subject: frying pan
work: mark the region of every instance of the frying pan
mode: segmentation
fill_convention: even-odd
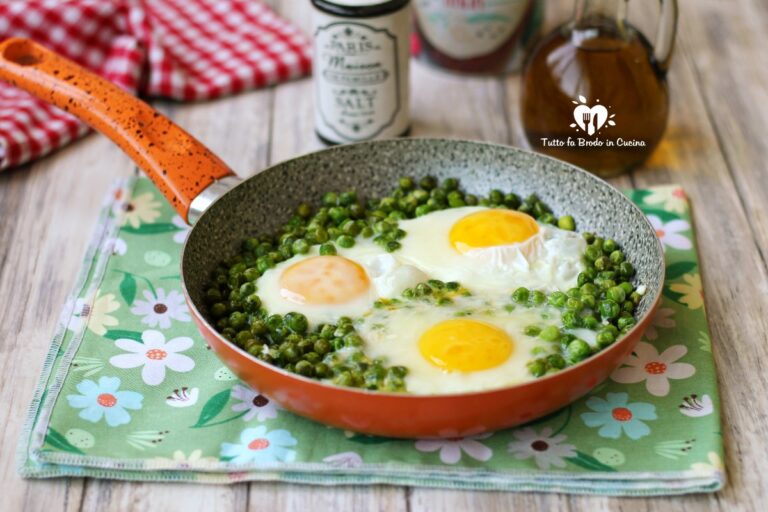
[[[185,296],[193,319],[208,344],[238,377],[297,414],[344,429],[392,437],[456,437],[509,427],[543,416],[579,398],[606,379],[636,345],[660,299],[664,276],[663,252],[654,230],[639,209],[608,183],[564,162],[506,146],[465,141],[430,139],[402,139],[368,142],[334,147],[277,164],[242,182],[205,146],[148,105],[74,63],[27,39],[9,39],[0,44],[0,77],[42,99],[68,111],[113,140],[143,169],[185,220],[194,225],[183,249],[181,271]],[[429,396],[379,392],[340,387],[305,378],[260,361],[220,336],[201,313],[206,281],[218,263],[236,253],[243,238],[276,230],[302,201],[317,204],[325,191],[356,189],[361,196],[384,195],[400,176],[458,177],[468,193],[485,194],[494,187],[524,195],[536,192],[558,215],[573,214],[580,230],[589,230],[618,241],[637,270],[635,281],[648,289],[637,310],[638,324],[615,344],[574,366],[537,380],[490,391]]]

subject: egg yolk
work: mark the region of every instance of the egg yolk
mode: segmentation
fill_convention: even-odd
[[[452,226],[449,236],[451,244],[458,252],[463,253],[473,249],[493,246],[508,245],[523,242],[539,232],[539,228],[534,218],[526,214],[512,210],[494,209],[473,213],[462,218]]]
[[[363,268],[355,262],[340,256],[315,256],[300,261],[287,268],[282,274],[280,278],[281,295],[287,300],[300,304],[316,304],[323,305],[344,303],[354,299],[365,293],[370,288],[370,281]]]
[[[448,371],[475,372],[495,367],[506,361],[513,352],[513,341],[505,331],[487,323],[465,319],[456,319],[441,322],[433,326],[424,333],[419,340],[419,348],[423,357],[436,366]]]

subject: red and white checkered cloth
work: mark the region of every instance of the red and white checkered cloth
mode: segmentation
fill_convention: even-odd
[[[9,37],[26,37],[31,38],[93,70],[131,92],[188,101],[213,98],[294,78],[309,73],[311,64],[310,46],[306,37],[258,0],[0,0],[0,41]],[[36,159],[66,144],[87,132],[87,127],[65,112],[37,100],[5,83],[0,81],[0,170]]]

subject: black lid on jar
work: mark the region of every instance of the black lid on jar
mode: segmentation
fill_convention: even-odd
[[[408,4],[410,0],[311,0],[313,5],[318,9],[327,13],[341,17],[360,18],[364,18],[381,16],[395,12],[399,10]]]

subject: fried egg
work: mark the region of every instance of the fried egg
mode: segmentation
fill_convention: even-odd
[[[532,308],[520,307],[511,308],[506,298],[472,297],[457,297],[453,304],[442,306],[419,302],[387,309],[377,309],[366,315],[357,330],[365,341],[365,353],[374,358],[383,358],[390,365],[401,365],[410,369],[405,381],[408,391],[414,394],[437,394],[478,391],[513,385],[532,378],[525,365],[535,357],[534,352],[546,354],[555,349],[552,343],[523,334],[527,325],[559,325],[561,319],[559,310],[546,306]]]
[[[445,281],[458,281],[473,292],[510,292],[519,286],[546,291],[565,290],[575,286],[578,274],[583,270],[582,256],[586,248],[586,242],[579,234],[536,222],[531,216],[512,210],[477,207],[464,207],[434,212],[424,216],[399,222],[399,226],[408,234],[401,242],[402,248],[396,253],[403,264],[413,265],[434,279]]]
[[[307,255],[297,255],[278,264],[264,273],[258,281],[258,293],[265,308],[271,313],[285,314],[292,311],[300,312],[306,316],[310,324],[333,323],[343,316],[358,317],[371,309],[374,301],[380,298],[390,298],[400,295],[405,288],[413,286],[429,278],[414,266],[404,264],[369,240],[359,239],[354,247],[347,249],[337,248],[337,255],[319,255],[319,248],[315,245]]]

